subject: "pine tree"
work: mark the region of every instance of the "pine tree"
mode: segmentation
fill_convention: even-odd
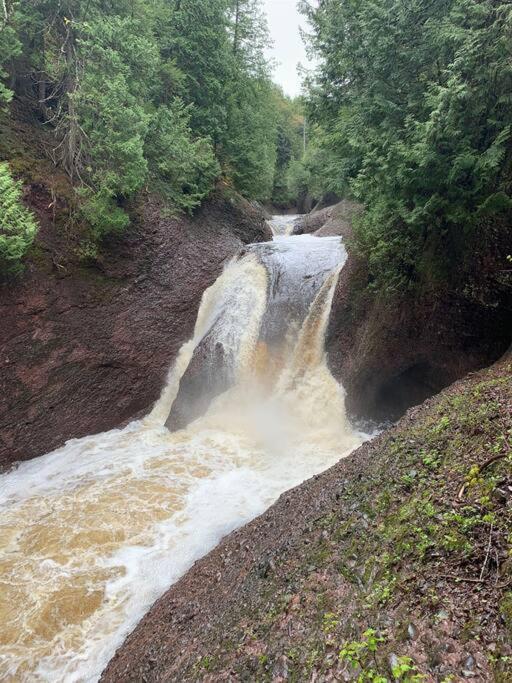
[[[37,225],[33,215],[22,203],[22,197],[21,184],[13,180],[7,163],[0,163],[0,272],[4,274],[19,271],[22,259],[32,244],[37,231]]]
[[[319,56],[319,69],[310,83],[309,115],[320,126],[319,145],[333,160],[325,167],[324,180],[340,193],[351,194],[367,206],[365,217],[357,230],[361,248],[369,257],[374,276],[382,284],[397,288],[414,286],[426,270],[440,278],[454,275],[453,262],[460,262],[473,250],[490,219],[500,220],[512,206],[511,174],[512,150],[512,72],[510,68],[512,8],[506,4],[475,0],[435,0],[426,4],[420,0],[377,0],[373,3],[327,0],[317,5],[301,3],[312,24],[311,46]]]

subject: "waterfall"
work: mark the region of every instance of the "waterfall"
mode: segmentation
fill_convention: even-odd
[[[222,536],[264,511],[282,492],[335,463],[364,439],[346,420],[343,390],[331,375],[325,361],[324,338],[336,282],[347,254],[338,238],[286,237],[283,230],[271,243],[253,245],[227,265],[218,280],[204,293],[192,338],[184,344],[168,376],[160,398],[148,416],[121,429],[71,441],[57,451],[25,463],[0,478],[0,679],[7,681],[96,681],[108,660],[152,603],[200,557],[212,549]]]
[[[208,346],[208,362],[213,365],[215,345],[221,345],[225,355],[223,367],[233,373],[236,365],[242,366],[246,360],[246,347],[251,345],[257,334],[266,300],[266,271],[252,255],[245,258],[232,261],[213,285],[204,292],[200,306],[192,339],[185,343],[180,350],[177,360],[170,370],[166,385],[148,420],[161,424],[167,420],[179,389],[179,384],[199,345]]]

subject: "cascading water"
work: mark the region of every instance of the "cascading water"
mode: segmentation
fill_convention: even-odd
[[[192,339],[182,347],[160,398],[149,416],[122,429],[68,442],[62,449],[24,464],[0,478],[0,679],[6,681],[94,681],[125,637],[157,597],[228,532],[264,511],[282,492],[334,463],[361,442],[364,436],[354,432],[346,420],[342,390],[325,365],[323,342],[336,280],[346,254],[338,238],[277,236],[274,242],[250,247],[245,255],[231,262],[213,286],[204,293]],[[171,433],[165,426],[177,404],[185,427]],[[189,386],[205,387],[205,392],[186,392]]]

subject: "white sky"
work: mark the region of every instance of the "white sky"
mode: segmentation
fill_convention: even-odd
[[[297,72],[297,66],[299,62],[304,66],[309,65],[304,46],[299,31],[299,26],[306,28],[305,18],[298,12],[296,0],[262,0],[267,15],[270,32],[274,44],[269,55],[277,62],[274,73],[274,79],[283,89],[286,94],[290,96],[299,95],[301,90],[301,80]]]

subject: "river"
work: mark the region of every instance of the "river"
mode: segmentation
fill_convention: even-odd
[[[192,339],[183,345],[159,400],[147,417],[120,429],[72,441],[52,453],[24,463],[0,478],[0,678],[4,681],[96,681],[116,649],[156,599],[198,559],[214,547],[223,536],[263,512],[285,491],[343,458],[366,437],[352,428],[346,417],[343,390],[328,371],[323,344],[334,288],[347,254],[339,237],[289,236],[294,217],[273,218],[274,242],[252,245],[227,265],[218,280],[204,293]],[[187,386],[203,387],[201,392],[186,390]]]

